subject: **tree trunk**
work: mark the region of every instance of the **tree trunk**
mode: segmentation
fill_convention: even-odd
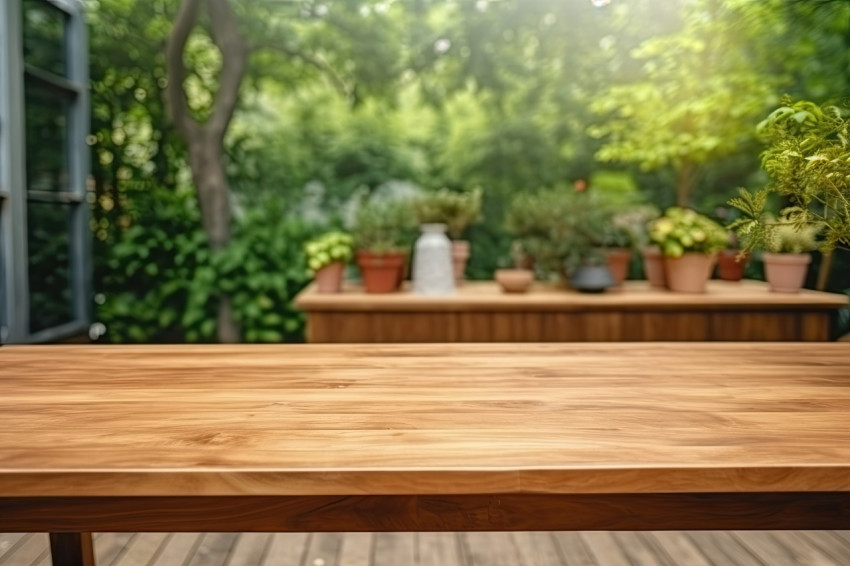
[[[680,169],[676,190],[676,206],[689,207],[691,204],[691,198],[696,176],[696,170],[693,164],[688,161],[684,161]]]
[[[226,247],[230,240],[231,209],[229,199],[229,188],[223,164],[223,141],[238,99],[238,92],[245,70],[248,52],[238,29],[236,18],[227,0],[182,0],[166,50],[166,63],[168,74],[167,98],[175,125],[187,143],[193,181],[197,191],[204,229],[213,250],[220,250]],[[216,93],[210,119],[202,125],[193,117],[189,109],[183,84],[186,74],[183,54],[189,35],[197,23],[202,6],[207,8],[214,42],[223,55],[219,89]],[[217,319],[217,337],[220,342],[228,343],[240,341],[240,333],[234,318],[229,297],[223,296],[220,300]]]

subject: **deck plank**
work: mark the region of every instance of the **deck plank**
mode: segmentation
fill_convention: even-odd
[[[311,538],[302,566],[337,566],[342,545],[342,533],[314,533]]]
[[[518,551],[509,534],[489,532],[470,532],[461,536],[464,541],[464,553],[469,566],[531,566],[533,565],[521,563]]]
[[[418,533],[417,542],[417,564],[420,566],[465,566],[465,562],[463,557],[459,533]]]
[[[578,532],[551,532],[551,536],[557,548],[565,566],[597,566],[597,563]]]
[[[585,543],[598,564],[606,566],[633,566],[628,557],[622,549],[617,543],[611,532],[581,532],[581,538]]]
[[[676,565],[699,566],[713,566],[712,562],[707,558],[693,542],[689,539],[676,532],[663,531],[661,532],[645,533],[646,540],[653,545],[657,552],[665,554],[669,561]]]
[[[145,533],[136,535],[128,544],[125,552],[114,561],[114,566],[147,566],[155,560],[170,536],[166,533]]]
[[[0,560],[0,565],[5,566],[31,566],[38,563],[44,558],[49,556],[48,545],[49,545],[48,536],[43,533],[35,533],[25,537],[12,547],[11,552],[7,552]]]
[[[198,533],[179,533],[170,535],[163,545],[163,547],[158,555],[154,564],[159,565],[182,566],[188,563],[192,558],[201,541],[201,535]],[[96,547],[98,543],[96,539],[95,543]]]
[[[99,534],[95,536],[96,556],[103,560],[98,566],[405,566],[672,566],[845,566],[850,563],[850,531],[738,531],[732,532],[583,532],[454,533],[341,533],[287,534],[253,533],[187,533]],[[0,535],[0,566],[50,566],[48,536],[40,534]]]
[[[11,553],[15,551],[15,546],[21,543],[24,538],[31,535],[24,533],[11,533],[7,534],[0,534],[0,564],[3,564],[4,556],[8,555],[11,556]]]
[[[234,549],[231,553],[227,566],[260,566],[263,562],[271,544],[273,535],[270,533],[241,533],[235,543]]]
[[[632,532],[614,532],[612,536],[631,564],[636,564],[642,566],[677,566],[668,561],[663,553],[657,552],[645,538],[640,533]]]
[[[411,565],[415,563],[414,556],[415,552],[414,533],[376,533],[374,539],[373,566],[382,566]]]
[[[312,534],[302,533],[275,533],[267,554],[263,563],[264,566],[299,566],[305,561]]]
[[[339,566],[368,566],[370,565],[374,542],[374,535],[371,533],[345,533],[342,542],[342,547],[339,558]]]
[[[515,532],[510,534],[514,544],[518,551],[521,563],[527,566],[548,565],[555,565],[560,564],[560,557],[559,552],[552,538],[548,532]]]
[[[717,566],[732,564],[736,566],[781,566],[774,564],[766,564],[754,556],[749,549],[744,546],[728,532],[693,532],[683,535],[690,538],[699,549]]]
[[[199,546],[187,566],[223,566],[227,561],[233,546],[238,536],[238,533],[205,533]]]
[[[850,542],[838,536],[834,532],[824,531],[800,531],[800,536],[811,544],[815,545],[825,553],[832,557],[837,563],[844,564],[850,563]]]
[[[795,540],[792,533],[750,532],[739,533],[734,531],[732,534],[762,560],[767,564],[798,564],[806,566],[844,566],[837,564],[829,557],[819,551],[815,547],[808,545],[799,545],[799,539]]]

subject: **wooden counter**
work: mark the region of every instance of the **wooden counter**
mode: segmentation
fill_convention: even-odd
[[[318,294],[312,284],[296,298],[296,305],[308,315],[307,340],[314,343],[403,342],[558,342],[581,341],[824,341],[829,339],[830,319],[835,310],[848,305],[847,296],[805,290],[798,294],[771,293],[766,283],[754,281],[730,282],[710,281],[705,294],[685,294],[653,289],[644,281],[629,281],[622,289],[599,294],[583,294],[539,283],[527,294],[503,294],[494,282],[466,282],[454,295],[438,297],[416,295],[407,291],[388,294],[366,294],[359,287],[349,286],[341,294]]]
[[[0,357],[0,532],[52,531],[55,564],[86,564],[92,531],[410,531],[423,530],[850,529],[850,344],[666,344],[528,344],[518,348],[494,345],[91,346],[1,347]]]

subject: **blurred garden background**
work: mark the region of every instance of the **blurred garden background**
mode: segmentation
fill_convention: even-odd
[[[674,204],[689,206],[725,224],[736,217],[728,202],[742,186],[755,191],[769,183],[758,158],[765,146],[755,130],[785,95],[814,102],[842,104],[850,91],[850,2],[818,0],[295,0],[150,0],[86,0],[91,82],[91,181],[89,189],[96,337],[110,342],[165,342],[233,340],[271,342],[304,340],[304,319],[291,300],[310,280],[304,253],[304,242],[331,229],[348,229],[356,206],[365,199],[403,200],[421,192],[482,190],[482,216],[465,234],[473,249],[467,272],[469,279],[492,279],[494,269],[510,263],[513,238],[505,217],[516,197],[554,190],[587,191],[662,210]],[[836,250],[824,289],[841,292],[850,286],[850,261],[845,249]],[[815,287],[821,256],[817,253],[809,274],[809,287]],[[748,267],[748,277],[762,277],[756,262]],[[222,298],[230,308],[222,319]]]

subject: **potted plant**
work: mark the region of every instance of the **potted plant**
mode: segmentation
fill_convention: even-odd
[[[850,147],[850,120],[847,110],[833,106],[820,106],[805,100],[796,101],[786,96],[779,107],[757,126],[757,131],[767,146],[761,155],[761,165],[771,179],[766,187],[754,193],[741,189],[738,197],[730,200],[730,204],[742,211],[744,215],[730,224],[744,243],[745,252],[759,248],[768,250],[772,237],[771,218],[763,215],[769,195],[777,194],[790,204],[780,212],[785,220],[801,230],[806,225],[815,226],[822,237],[821,249],[825,252],[818,280],[825,283],[831,261],[831,251],[837,246],[850,247],[850,163],[847,158]]]
[[[770,230],[772,237],[767,240],[762,257],[764,265],[765,277],[773,292],[797,293],[804,285],[808,267],[811,262],[811,252],[817,248],[816,236],[818,227],[810,224],[802,225],[796,225],[785,219],[780,219]]]
[[[525,264],[533,264],[539,275],[544,278],[558,277],[562,280],[568,280],[566,262],[570,265],[569,270],[578,267],[581,252],[586,249],[586,238],[577,229],[578,220],[586,209],[590,208],[590,197],[571,188],[561,186],[520,193],[510,202],[505,219],[506,229],[514,236],[517,247],[523,251]]]
[[[711,275],[717,253],[726,247],[727,231],[713,220],[690,209],[671,207],[662,216],[651,223],[649,233],[651,241],[658,245],[664,258],[665,279],[668,287],[671,291],[697,293],[704,292],[706,283]]]
[[[397,290],[402,282],[408,251],[409,243],[412,239],[412,230],[415,223],[411,208],[404,202],[389,201],[385,202],[367,202],[358,209],[353,230],[354,241],[357,249],[356,260],[361,272],[365,289],[367,293],[385,293]]]
[[[534,271],[528,267],[528,256],[520,243],[516,241],[511,245],[511,258],[515,267],[509,268],[497,269],[494,274],[494,278],[504,292],[511,293],[522,293],[527,292],[534,280]]]
[[[341,291],[345,266],[352,259],[354,242],[351,235],[340,231],[331,231],[305,244],[305,249],[309,271],[316,281],[317,291],[321,293],[337,293]]]
[[[608,257],[609,266],[618,286],[626,279],[632,257],[632,250],[639,249],[646,258],[649,239],[646,224],[660,215],[656,206],[640,204],[622,207],[613,213],[607,229],[607,242],[609,246]],[[664,287],[663,272],[663,266],[660,262],[660,251],[658,251],[659,269],[653,272],[646,268],[652,284],[660,282],[652,280],[654,275],[661,273],[660,286]],[[654,251],[659,249],[653,245]]]
[[[750,255],[746,252],[740,250],[738,239],[734,233],[730,233],[727,248],[719,252],[717,260],[717,272],[720,279],[732,282],[737,282],[743,279],[745,268],[749,261]]]
[[[431,224],[446,224],[448,234],[452,241],[453,267],[456,281],[460,282],[464,279],[466,266],[470,253],[470,245],[468,241],[463,239],[463,234],[470,224],[478,220],[481,213],[482,191],[479,187],[462,193],[444,188],[421,197],[415,204],[415,212],[420,225]]]

